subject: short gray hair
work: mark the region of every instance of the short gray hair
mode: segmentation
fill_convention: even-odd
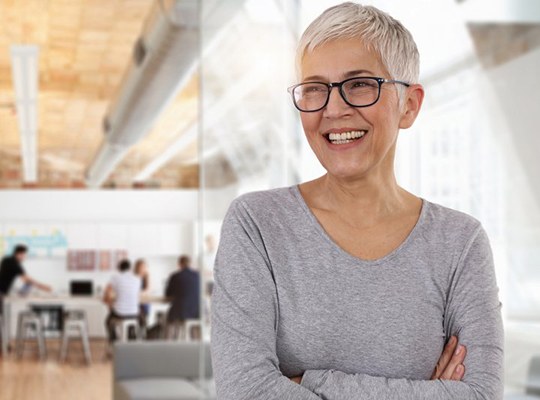
[[[419,55],[417,47],[411,34],[399,21],[393,18],[388,14],[372,6],[365,6],[351,2],[346,2],[327,9],[309,25],[302,35],[297,49],[296,60],[297,70],[300,71],[301,63],[305,55],[319,46],[336,39],[343,39],[358,38],[364,41],[365,46],[379,55],[382,63],[386,68],[392,79],[404,80],[409,83],[418,83],[419,69]]]

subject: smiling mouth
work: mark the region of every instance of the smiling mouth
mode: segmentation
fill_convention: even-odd
[[[327,141],[333,144],[343,144],[350,143],[354,141],[358,140],[364,136],[368,132],[365,130],[360,130],[356,131],[351,131],[340,133],[328,133],[323,135]]]

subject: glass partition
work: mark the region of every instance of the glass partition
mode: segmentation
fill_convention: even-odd
[[[298,161],[301,139],[298,121],[286,90],[294,81],[294,51],[297,39],[298,25],[298,2],[267,0],[230,0],[225,2],[206,0],[202,2],[201,18],[200,107],[199,128],[200,192],[200,218],[197,232],[199,257],[203,280],[202,298],[205,341],[209,341],[211,328],[209,315],[211,308],[210,296],[213,282],[212,269],[220,234],[221,223],[231,201],[241,193],[289,185],[298,181],[300,167]]]

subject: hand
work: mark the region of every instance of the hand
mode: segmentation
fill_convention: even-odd
[[[457,336],[452,336],[446,345],[442,354],[435,368],[431,377],[431,380],[435,380],[439,379],[444,380],[453,380],[460,381],[463,377],[465,372],[465,368],[463,364],[467,351],[465,346],[459,344]],[[456,354],[456,349],[460,347],[459,354]]]
[[[51,293],[53,291],[51,286],[43,284],[41,284],[39,288],[40,289],[43,291]]]
[[[292,381],[298,384],[300,384],[303,376],[295,376],[297,377],[288,378]]]

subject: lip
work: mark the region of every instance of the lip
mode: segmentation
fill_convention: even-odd
[[[327,135],[331,133],[342,133],[352,131],[364,131],[368,132],[368,129],[351,128],[347,127],[345,128],[341,128],[329,129],[323,132],[322,135]]]
[[[330,150],[337,151],[345,151],[358,146],[361,145],[367,136],[370,135],[370,132],[366,130],[366,133],[361,138],[345,144],[333,144],[327,140],[323,135],[322,138]],[[330,131],[336,133],[340,133],[342,132],[334,131]],[[347,132],[347,130],[344,131]]]

